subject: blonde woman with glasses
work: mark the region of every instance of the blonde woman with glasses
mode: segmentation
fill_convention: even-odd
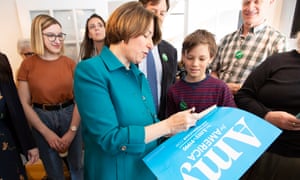
[[[22,104],[26,115],[32,127],[33,133],[40,151],[40,156],[43,162],[49,179],[60,180],[64,179],[63,165],[61,157],[62,155],[66,156],[72,180],[83,179],[83,169],[81,161],[82,157],[82,143],[79,126],[80,118],[77,108],[77,106],[74,102],[73,89],[73,74],[75,66],[75,62],[71,59],[63,55],[64,46],[63,45],[66,34],[62,32],[62,26],[57,20],[50,16],[46,15],[39,15],[32,21],[31,32],[31,45],[35,55],[25,59],[22,63],[17,77],[19,84],[18,90],[20,95]]]

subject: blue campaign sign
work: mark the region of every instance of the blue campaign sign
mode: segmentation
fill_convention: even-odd
[[[255,115],[245,111],[236,108],[226,107],[216,107],[198,121],[196,126],[184,132],[178,134],[170,138],[147,155],[143,159],[146,164],[157,177],[160,180],[191,180],[222,179],[226,180],[239,179],[246,171],[259,157],[280,134],[281,130]]]

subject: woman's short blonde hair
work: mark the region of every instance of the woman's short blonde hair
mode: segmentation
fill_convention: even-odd
[[[124,4],[119,7],[112,13],[107,22],[106,33],[106,45],[115,44],[119,43],[119,42],[123,41],[127,43],[129,39],[137,37],[144,34],[149,27],[149,25],[153,20],[154,24],[154,30],[152,40],[154,44],[158,44],[161,39],[161,32],[158,17],[151,12],[145,9],[141,3],[136,1],[131,1],[133,2],[128,2]]]
[[[32,49],[36,54],[40,55],[44,55],[45,50],[45,46],[44,44],[42,31],[52,25],[57,24],[61,27],[62,27],[60,23],[54,18],[48,15],[44,14],[39,14],[41,15],[37,15],[33,20],[31,26],[31,43]],[[61,55],[64,51],[64,46],[62,46],[61,53]]]

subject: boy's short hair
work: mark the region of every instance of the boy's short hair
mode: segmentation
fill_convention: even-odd
[[[185,38],[182,45],[182,54],[186,54],[187,53],[195,47],[200,44],[208,44],[209,51],[210,55],[211,58],[215,57],[215,56],[217,52],[217,46],[214,35],[206,30],[200,29],[199,29],[186,36]]]

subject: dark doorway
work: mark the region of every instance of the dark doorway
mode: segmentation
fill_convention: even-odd
[[[295,10],[293,21],[291,32],[291,34],[290,35],[292,39],[296,34],[299,30],[300,32],[300,0],[297,0]]]

